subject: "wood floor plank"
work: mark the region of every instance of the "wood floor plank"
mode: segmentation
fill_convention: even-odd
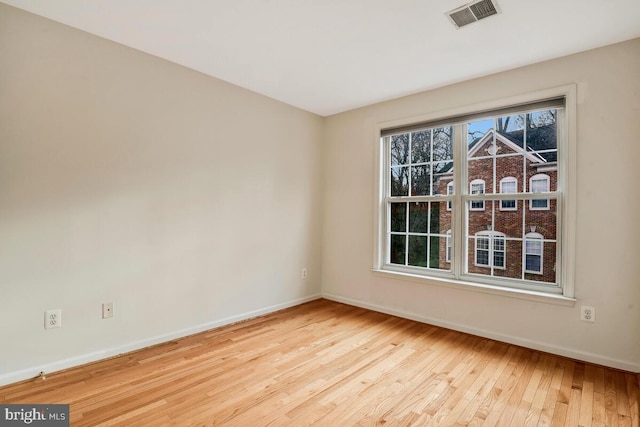
[[[72,426],[171,426],[214,425],[237,426],[367,426],[374,425],[407,426],[593,426],[638,426],[638,375],[601,367],[326,300],[318,300],[281,311],[168,342],[134,352],[48,375],[45,380],[36,379],[0,387],[0,403],[70,403]]]

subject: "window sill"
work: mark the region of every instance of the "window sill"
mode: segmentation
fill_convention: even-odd
[[[571,307],[575,305],[576,299],[562,295],[536,291],[502,287],[493,285],[476,283],[450,279],[434,277],[425,277],[420,275],[395,271],[378,269],[370,270],[376,275],[392,279],[403,280],[426,284],[446,287],[507,297],[550,304],[566,306]]]

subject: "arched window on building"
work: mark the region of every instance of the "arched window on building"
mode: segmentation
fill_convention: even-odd
[[[536,174],[530,178],[529,183],[529,191],[532,193],[544,193],[550,191],[550,177],[545,174]],[[534,199],[530,201],[530,210],[549,210],[549,199]]]
[[[485,181],[481,179],[476,179],[470,182],[470,195],[481,194],[485,194]],[[470,210],[475,211],[480,211],[484,210],[484,200],[475,201],[471,201],[471,205]]]
[[[517,192],[517,179],[514,177],[505,177],[500,180],[500,193],[507,194],[513,194]],[[516,200],[500,200],[500,210],[507,211],[512,211],[517,209]]]

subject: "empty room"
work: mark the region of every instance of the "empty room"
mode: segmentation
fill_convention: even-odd
[[[639,426],[640,388],[640,5],[639,1],[401,0],[162,1],[0,0],[0,425],[241,426],[452,426]]]

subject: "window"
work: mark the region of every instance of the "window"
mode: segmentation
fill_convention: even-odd
[[[517,191],[517,179],[513,177],[507,177],[500,180],[500,193],[507,194],[515,194]],[[506,211],[509,210],[517,210],[517,205],[515,200],[500,200],[500,210]]]
[[[470,182],[470,194],[474,195],[479,194],[485,194],[485,184],[484,180],[480,179],[476,179]],[[484,210],[484,201],[471,201],[471,210],[477,211]]]
[[[447,195],[453,195],[454,193],[454,187],[453,182],[451,182],[447,184]],[[447,203],[447,210],[450,211],[451,211],[452,207],[451,202],[452,204],[451,200],[448,200]]]
[[[449,270],[444,264],[446,235],[441,215],[446,205],[445,200],[438,199],[449,191],[445,183],[451,180],[453,163],[453,153],[450,127],[438,127],[409,132],[391,136],[388,142],[389,177],[388,230],[388,249],[387,260],[390,265],[437,270]]]
[[[473,111],[462,110],[464,114],[445,116],[429,116],[422,122],[381,125],[380,217],[375,270],[406,274],[417,280],[421,277],[468,285],[473,283],[540,292],[572,296],[573,272],[574,226],[569,215],[575,215],[575,197],[568,176],[575,176],[575,125],[575,88],[571,87],[561,96],[545,96],[542,101],[529,97],[529,104],[520,100],[527,96],[515,97],[514,107],[496,102],[495,110]],[[571,115],[565,113],[567,95],[571,97]]]
[[[542,274],[543,270],[543,237],[540,233],[530,232],[525,235],[525,270],[527,273]]]
[[[550,177],[545,174],[537,174],[532,176],[530,180],[530,191],[533,193],[544,193],[549,192],[550,186]],[[545,210],[549,209],[549,199],[532,199],[530,202],[530,209],[535,210]]]
[[[485,267],[505,268],[505,263],[506,259],[505,252],[506,246],[504,233],[487,231],[477,233],[475,240],[475,265]]]

